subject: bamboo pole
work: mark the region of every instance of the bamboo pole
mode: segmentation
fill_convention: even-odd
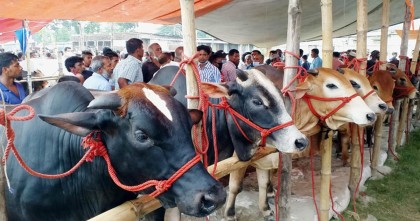
[[[322,163],[321,174],[320,201],[320,220],[325,221],[329,220],[329,191],[331,183],[331,167],[332,145],[332,131],[330,131],[325,139],[322,140],[321,145],[321,159]],[[332,68],[332,54],[333,50],[332,33],[332,0],[321,0],[322,27],[322,41],[323,49],[322,51],[323,67],[328,68]]]
[[[400,147],[402,144],[402,138],[403,134],[406,129],[405,127],[407,126],[407,116],[409,103],[409,99],[408,98],[404,98],[402,101],[402,109],[400,117],[400,121],[398,127],[397,136],[396,143],[397,141],[396,147]]]
[[[407,120],[408,126],[406,127],[405,136],[405,143],[408,143],[410,136],[412,121],[413,112],[415,103],[415,99],[409,99],[408,105],[408,109]],[[417,100],[418,102],[418,97]]]
[[[359,195],[354,193],[356,192],[356,188],[358,184],[361,173],[360,174],[361,163],[362,157],[361,159],[360,145],[359,138],[363,139],[363,128],[356,125],[351,126],[352,134],[352,150],[351,165],[349,187],[353,197],[357,197]],[[364,0],[358,0],[357,3],[357,47],[356,58],[366,58],[367,46],[367,31],[368,27],[367,14],[367,2]],[[366,61],[363,61],[360,66],[359,73],[364,76],[366,75]],[[365,150],[363,146],[361,151]]]
[[[401,100],[395,100],[393,104],[394,106],[394,111],[392,115],[392,119],[390,123],[389,143],[389,150],[396,154],[396,147],[397,143],[396,141],[397,131],[399,124],[399,120],[401,104]],[[388,155],[389,157],[391,156],[389,155]],[[392,156],[391,159],[393,158]]]
[[[329,213],[330,203],[329,192],[331,181],[331,166],[332,144],[332,138],[333,134],[332,130],[327,132],[323,132],[322,136],[321,147],[321,179],[320,200],[319,213],[321,221],[329,221]]]
[[[371,169],[372,173],[372,177],[377,178],[379,175],[377,168],[378,168],[380,152],[381,152],[382,135],[383,127],[383,121],[384,115],[382,114],[378,114],[377,117],[374,128],[375,128],[374,133],[375,133],[374,138],[374,143],[372,156]]]
[[[420,27],[419,25],[417,38],[412,58],[411,67],[410,69],[413,74],[418,77],[419,77],[419,73],[416,73],[417,62],[419,57],[420,39]],[[419,120],[420,114],[420,99],[417,98],[416,100],[417,105],[415,117],[415,121]],[[418,89],[418,85],[416,85],[417,87]],[[410,115],[409,115],[410,117],[412,116]]]
[[[291,209],[290,209],[291,185],[292,158],[291,154],[284,153],[282,156],[282,162],[281,175],[281,183],[279,183],[280,187],[280,196],[279,205],[280,220],[291,220],[290,213]],[[301,0],[289,0],[288,15],[288,21],[287,42],[286,46],[287,50],[295,54],[299,54],[300,43],[301,23],[302,8],[301,4]],[[296,69],[287,68],[289,69],[285,69],[284,80],[283,78],[284,86],[288,84],[297,73]],[[297,66],[298,62],[297,58],[285,52],[286,66]],[[285,102],[286,108],[290,114],[293,106],[292,105],[289,98],[286,97]],[[291,85],[290,89],[294,89],[295,85]]]
[[[29,39],[29,28],[28,21],[26,20],[23,21],[24,27],[24,39],[25,39],[24,41],[26,45],[26,54],[27,72],[27,81],[28,85],[29,93],[32,93],[33,91],[32,82],[31,77],[32,73],[30,65],[30,53],[28,41]]]
[[[379,161],[380,152],[382,140],[383,126],[382,122],[385,115],[377,114],[377,119],[375,123],[374,130],[375,133],[374,138],[374,143],[372,156],[371,169],[373,177],[378,177],[378,173],[377,169]],[[381,32],[380,55],[380,61],[386,63],[387,59],[387,45],[388,39],[389,19],[389,15],[390,9],[389,5],[390,1],[388,0],[383,0],[382,11],[382,23]],[[386,70],[386,64],[382,64],[380,67],[380,70]]]
[[[403,25],[403,29],[401,42],[400,57],[399,67],[398,68],[404,72],[405,72],[406,68],[407,55],[408,45],[408,32],[410,28],[411,20],[410,21],[411,15],[411,11],[407,5],[406,4],[406,9],[405,20]],[[398,147],[401,143],[402,133],[400,130],[403,131],[406,125],[407,114],[408,110],[408,101],[403,101],[403,106],[402,115],[396,115],[393,114],[393,119],[395,118],[394,117],[399,118],[399,123],[398,128],[396,125],[392,125],[392,129],[398,131],[393,133],[396,137],[392,139],[396,139],[395,143]],[[413,4],[413,0],[411,0],[411,4]]]
[[[380,57],[380,61],[384,62],[385,63],[380,66],[380,70],[386,70],[387,53],[388,32],[389,26],[389,17],[390,9],[389,4],[390,6],[390,0],[383,0],[382,7],[382,23],[381,30]]]

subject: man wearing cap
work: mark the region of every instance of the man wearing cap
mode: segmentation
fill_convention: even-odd
[[[211,64],[209,61],[210,54],[211,50],[209,46],[203,45],[201,45],[197,47],[197,52],[199,53],[198,62],[198,68],[200,76],[201,81],[203,82],[220,83],[221,81],[221,74],[218,68]]]
[[[240,58],[239,53],[240,52],[236,49],[231,49],[229,52],[228,56],[229,60],[222,66],[222,71],[223,81],[225,82],[234,81],[236,78],[236,71],[238,67]]]
[[[367,61],[367,72],[372,72],[373,70],[374,64],[375,66],[376,61],[380,60],[379,59],[380,54],[378,50],[373,50],[371,53],[371,59]]]

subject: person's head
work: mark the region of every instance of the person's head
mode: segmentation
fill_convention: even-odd
[[[163,53],[158,57],[158,61],[161,66],[162,64],[162,66],[167,64],[171,62],[170,58],[170,54],[166,52],[164,53]]]
[[[282,61],[280,60],[280,56],[276,53],[272,55],[271,58],[271,64]]]
[[[240,58],[239,51],[236,49],[231,49],[228,54],[229,60],[230,61],[236,65],[237,66],[238,66]]]
[[[130,38],[126,43],[126,49],[128,54],[133,56],[139,59],[140,60],[143,56],[144,51],[143,48],[143,41],[137,38]]]
[[[392,55],[393,57],[397,57],[397,52],[393,52]],[[420,52],[419,53],[420,55]]]
[[[34,93],[35,91],[39,91],[46,87],[48,85],[48,81],[36,81],[32,82],[33,88]],[[32,77],[42,77],[45,75],[39,70],[37,70],[32,72]]]
[[[82,53],[83,63],[85,67],[90,67],[92,61],[93,55],[90,51],[82,51]]]
[[[258,50],[253,50],[251,53],[251,57],[254,62],[256,61],[258,55],[259,58],[259,55],[262,55],[260,51]]]
[[[110,47],[105,47],[102,49],[102,53],[103,55],[109,53],[109,52],[113,52],[112,49],[108,48]]]
[[[244,59],[244,63],[248,65],[250,65],[252,62],[252,55],[251,54],[247,54]]]
[[[251,52],[246,52],[242,54],[241,58],[242,62],[246,63],[245,62],[245,58],[247,55],[251,55]]]
[[[91,68],[92,66],[92,71],[99,74],[108,79],[111,77],[112,71],[112,65],[110,60],[109,57],[100,55],[93,58],[92,61]]]
[[[152,44],[148,47],[148,51],[151,56],[154,56],[154,58],[158,58],[162,53],[162,49],[160,45],[158,43],[154,43]]]
[[[20,65],[18,61],[18,57],[15,54],[7,52],[5,53],[0,53],[0,76],[2,75],[6,75],[6,76],[15,78],[20,76],[22,71],[22,67]]]
[[[338,58],[336,59],[340,58],[340,53],[338,52],[333,52],[333,58]]]
[[[318,57],[319,53],[319,50],[316,48],[315,48],[311,50],[311,57],[314,58]]]
[[[307,61],[308,57],[308,55],[304,55],[303,54],[302,59],[304,62]]]
[[[299,57],[302,57],[304,52],[304,50],[303,49],[299,49]]]
[[[356,56],[356,52],[352,50],[351,49],[348,53],[348,60],[353,60]]]
[[[277,51],[275,50],[271,50],[269,53],[270,58],[271,57],[275,54],[277,54]]]
[[[103,55],[108,57],[109,57],[109,58],[111,62],[112,71],[115,68],[119,61],[119,56],[116,52],[112,51],[109,51]]]
[[[372,54],[370,55],[372,59],[379,59],[380,53],[378,50],[374,50],[370,53]]]
[[[184,50],[182,46],[178,47],[175,50],[175,52],[174,61],[179,62],[181,62],[183,59],[183,52]]]
[[[199,54],[198,61],[201,63],[203,63],[209,60],[209,57],[211,52],[211,48],[209,46],[205,45],[201,45],[197,47],[197,51]]]
[[[74,74],[81,74],[84,69],[83,60],[83,58],[81,57],[75,56],[71,56],[65,60],[65,66],[67,70],[68,71]]]
[[[68,56],[72,56],[73,55],[73,51],[71,47],[66,47],[65,46],[63,55]]]

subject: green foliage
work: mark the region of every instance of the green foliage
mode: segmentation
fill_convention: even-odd
[[[114,32],[129,32],[135,30],[136,26],[137,28],[137,23],[130,22],[132,23],[114,23]]]
[[[100,24],[97,22],[90,22],[87,24],[85,24],[84,28],[84,32],[87,34],[95,33],[99,33],[100,29]]]

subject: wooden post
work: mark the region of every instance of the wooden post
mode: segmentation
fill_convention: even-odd
[[[353,197],[357,197],[359,194],[354,194],[360,177],[361,160],[362,160],[360,151],[363,151],[364,151],[364,147],[360,150],[360,145],[359,138],[363,139],[363,128],[355,125],[351,126],[352,134],[352,149],[351,166],[349,186]],[[367,2],[364,0],[358,0],[357,3],[357,47],[356,58],[366,58],[367,46],[367,30],[368,26],[367,15]],[[366,62],[364,61],[360,64],[360,68],[359,73],[364,76],[366,75]]]
[[[325,221],[329,220],[329,192],[331,181],[331,166],[332,144],[332,132],[330,131],[327,137],[323,137],[320,148],[321,148],[321,156],[322,160],[321,177],[320,200],[320,220]],[[332,68],[332,54],[333,50],[332,33],[332,0],[321,0],[322,27],[322,43],[323,47],[322,54],[322,60],[323,58],[322,66],[326,68]]]
[[[417,61],[419,57],[420,39],[420,27],[419,25],[417,38],[415,46],[413,53],[411,65],[410,69],[413,74],[418,77],[419,77],[419,73],[416,73]],[[420,112],[420,99],[416,99],[417,106],[416,111],[415,117],[415,121],[419,120]],[[409,118],[410,117],[412,116],[410,112]],[[414,101],[412,105],[414,106]],[[411,123],[411,119],[409,122]],[[411,108],[410,111],[411,113]],[[418,86],[417,84],[416,86]]]
[[[380,61],[384,62],[386,63],[387,59],[387,46],[388,39],[389,19],[389,14],[390,10],[389,3],[390,5],[390,0],[383,0],[382,9],[382,20],[380,49]],[[386,70],[386,65],[387,64],[383,64],[380,66],[380,70]]]
[[[331,181],[331,166],[332,144],[332,138],[333,134],[332,130],[327,132],[323,132],[322,136],[321,147],[321,181],[320,196],[320,200],[319,213],[321,221],[329,221],[329,215],[330,201],[329,192]]]
[[[281,182],[277,185],[281,185],[279,205],[280,220],[290,220],[290,205],[289,201],[291,194],[291,182],[292,160],[291,154],[282,154]],[[286,45],[287,50],[295,54],[299,54],[300,39],[301,17],[302,13],[301,4],[301,0],[289,0],[288,15],[287,47]],[[284,82],[284,87],[296,75],[297,71],[296,69],[289,68],[285,70],[283,82]],[[286,66],[296,66],[298,63],[298,59],[295,57],[285,52]],[[285,98],[285,104],[287,109],[291,114],[292,106],[289,98]],[[295,88],[293,84],[290,88],[291,89]]]
[[[403,134],[406,129],[405,127],[407,126],[407,117],[409,100],[408,98],[404,98],[402,101],[402,108],[400,117],[400,121],[398,127],[397,136],[396,143],[397,141],[396,147],[400,147],[402,144],[402,138]]]
[[[372,157],[371,168],[372,177],[377,178],[378,178],[379,174],[377,170],[377,169],[379,162],[379,158],[381,150],[383,123],[383,121],[384,115],[380,114],[378,114],[377,117],[374,128],[375,128],[374,142]]]
[[[29,39],[29,28],[28,21],[25,19],[23,22],[25,31],[24,34],[26,36],[24,36],[26,47],[26,54],[27,72],[27,80],[29,93],[31,93],[33,92],[32,81],[32,76],[31,78],[32,72],[30,64],[30,53],[28,41]]]

